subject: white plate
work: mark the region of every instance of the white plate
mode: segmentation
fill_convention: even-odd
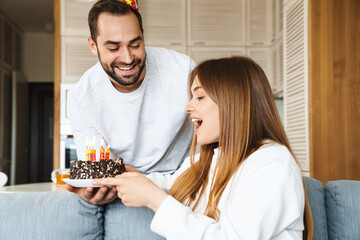
[[[105,185],[93,185],[92,182],[95,179],[72,179],[66,178],[62,180],[73,187],[100,187]],[[111,185],[108,185],[108,187],[111,187]]]
[[[4,186],[7,182],[8,179],[6,174],[2,172],[0,172],[0,188]]]

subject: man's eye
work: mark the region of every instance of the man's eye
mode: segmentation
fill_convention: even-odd
[[[131,45],[130,47],[134,49],[140,48],[138,47],[141,45],[138,44],[136,45]]]
[[[114,52],[118,50],[120,48],[109,48],[109,51]]]

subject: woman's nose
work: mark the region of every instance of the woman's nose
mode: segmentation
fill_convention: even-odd
[[[185,107],[184,111],[185,109],[185,112],[190,113],[194,111],[194,109],[192,105],[191,107],[191,102],[189,102],[189,104]]]

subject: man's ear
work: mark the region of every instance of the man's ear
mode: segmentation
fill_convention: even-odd
[[[97,56],[98,54],[97,48],[96,44],[90,36],[88,38],[88,43],[93,54]]]

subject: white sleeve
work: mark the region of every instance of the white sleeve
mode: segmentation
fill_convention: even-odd
[[[302,222],[304,205],[302,182],[295,177],[290,170],[268,164],[258,169],[239,183],[238,175],[234,181],[229,183],[232,188],[224,203],[220,218],[218,222],[202,214],[193,213],[190,208],[183,205],[170,196],[165,199],[156,212],[151,225],[152,230],[162,236],[170,240],[181,239],[232,239],[270,239],[276,236],[280,239],[300,239],[299,236],[302,236],[303,225],[298,222]],[[299,234],[293,234],[286,231],[287,228],[298,228]]]
[[[93,126],[83,112],[78,103],[73,96],[72,92],[70,92],[69,101],[69,115],[71,127],[72,132],[74,136],[74,140],[76,147],[77,156],[79,160],[85,160],[85,155],[86,144],[87,137],[89,140],[89,144],[91,144],[94,136],[96,140],[100,139],[100,135]]]
[[[166,191],[170,191],[169,190],[176,179],[178,177],[187,169],[191,166],[190,159],[188,156],[183,162],[182,166],[172,174],[168,174],[164,175],[158,172],[154,172],[147,175],[146,177],[148,178],[155,184],[159,187]]]

